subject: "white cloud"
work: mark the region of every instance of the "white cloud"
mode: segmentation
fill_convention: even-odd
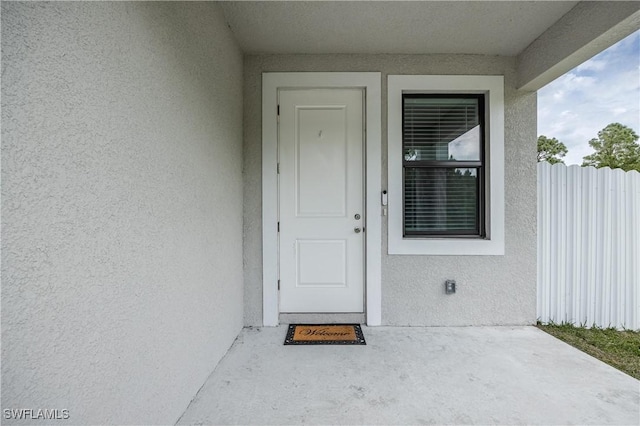
[[[603,60],[592,59],[585,62],[577,67],[576,69],[578,72],[593,71],[600,71],[604,70],[607,66],[607,61]]]
[[[480,130],[479,132],[480,127],[477,126],[450,142],[448,146],[449,154],[458,160],[478,160],[480,157],[479,150]]]
[[[560,116],[564,119],[574,119],[578,117],[578,115],[574,113],[570,110],[565,110],[560,113]]]
[[[597,81],[596,77],[588,76],[581,76],[574,72],[570,72],[562,76],[552,83],[558,92],[570,92],[582,90],[592,87]]]

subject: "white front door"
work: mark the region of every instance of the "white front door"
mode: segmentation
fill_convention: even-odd
[[[364,312],[364,241],[363,120],[363,91],[359,89],[280,89],[279,94],[278,159],[279,163],[279,253],[280,312],[302,313],[319,312]]]

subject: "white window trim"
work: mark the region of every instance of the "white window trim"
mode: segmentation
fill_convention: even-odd
[[[467,75],[462,76],[430,75],[389,75],[388,80],[388,207],[389,232],[388,253],[404,255],[504,255],[504,77]],[[488,148],[486,162],[488,182],[486,196],[487,211],[486,230],[486,238],[479,239],[445,237],[441,238],[403,238],[402,159],[402,93],[484,93],[488,99],[487,122],[485,123]]]
[[[363,88],[365,92],[366,124],[366,160],[365,164],[366,190],[366,256],[365,279],[366,321],[369,326],[381,325],[381,248],[382,244],[380,195],[381,191],[381,72],[303,72],[299,73],[263,73],[262,82],[262,197],[263,275],[263,326],[277,326],[279,322],[279,301],[277,284],[278,270],[277,218],[278,204],[277,181],[277,94],[279,88]]]

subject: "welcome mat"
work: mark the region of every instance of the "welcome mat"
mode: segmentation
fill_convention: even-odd
[[[366,345],[365,340],[360,325],[356,324],[290,324],[287,333],[284,344],[287,345]]]

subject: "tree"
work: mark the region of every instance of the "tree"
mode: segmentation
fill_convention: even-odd
[[[640,146],[638,143],[639,136],[630,128],[619,123],[611,123],[602,130],[598,132],[598,138],[591,139],[588,144],[596,151],[592,154],[584,157],[582,166],[594,166],[598,168],[604,167],[619,168],[625,171],[634,170],[640,171]]]
[[[561,158],[567,154],[568,150],[566,146],[555,138],[549,138],[543,135],[538,137],[537,146],[537,161],[540,162],[545,161],[551,164],[561,163],[565,164]]]

